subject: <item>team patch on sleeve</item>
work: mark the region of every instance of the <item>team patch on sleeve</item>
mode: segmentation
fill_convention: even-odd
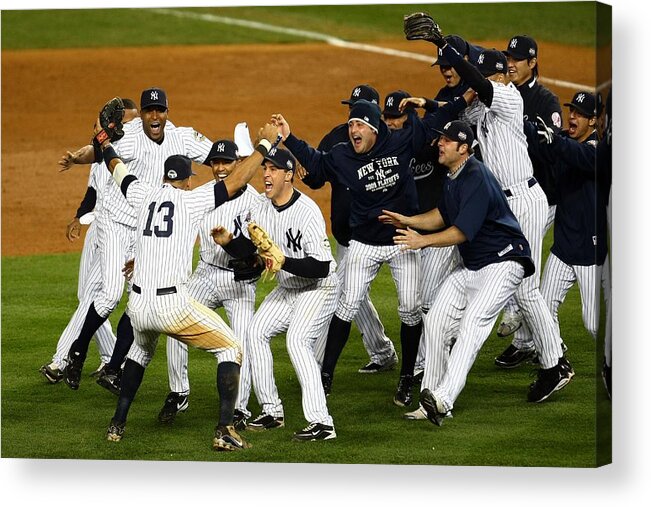
[[[195,139],[199,142],[203,142],[206,139],[204,135],[195,130],[193,131]]]
[[[554,125],[558,128],[561,128],[562,123],[562,119],[560,113],[558,112],[553,112],[552,117],[552,121]]]

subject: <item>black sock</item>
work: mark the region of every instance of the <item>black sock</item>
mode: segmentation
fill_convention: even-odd
[[[410,326],[404,323],[401,323],[400,335],[402,352],[402,361],[400,375],[413,375],[422,331],[422,320],[420,323],[414,326]]]
[[[95,333],[106,320],[108,317],[102,317],[96,312],[94,303],[91,303],[78,338],[72,344],[69,352],[70,356],[76,356],[82,360],[82,362],[85,360],[90,342]]]
[[[233,415],[239,391],[240,365],[233,362],[224,362],[218,364],[217,371],[217,389],[220,397],[219,426],[233,425]]]
[[[122,316],[117,327],[117,338],[110,361],[107,366],[107,369],[113,372],[118,372],[127,355],[134,340],[134,333],[130,318],[125,311]]]
[[[351,322],[344,321],[336,316],[333,316],[329,327],[323,363],[321,371],[328,374],[332,377],[334,374],[334,370],[339,357],[345,346],[349,337],[351,326]]]
[[[120,388],[120,393],[116,410],[113,419],[116,423],[122,423],[126,422],[128,412],[131,404],[142,382],[144,374],[145,368],[134,361],[127,359],[122,376]]]

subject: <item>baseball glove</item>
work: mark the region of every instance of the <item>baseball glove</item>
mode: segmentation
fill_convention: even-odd
[[[248,227],[249,237],[258,250],[258,254],[261,256],[265,263],[265,273],[263,280],[270,274],[272,281],[277,272],[281,270],[285,261],[285,257],[281,250],[273,241],[267,232],[254,222],[249,222]]]
[[[95,139],[100,145],[108,139],[112,142],[119,141],[124,135],[123,127],[124,105],[122,99],[117,96],[107,102],[103,107],[99,114],[99,121],[102,129],[95,135]]]
[[[265,261],[258,255],[255,254],[248,257],[239,259],[237,258],[229,260],[228,267],[234,271],[234,281],[257,281],[265,268]]]
[[[444,46],[446,42],[439,26],[429,14],[425,12],[417,12],[404,16],[404,32],[407,40],[425,40],[433,43],[439,46]]]

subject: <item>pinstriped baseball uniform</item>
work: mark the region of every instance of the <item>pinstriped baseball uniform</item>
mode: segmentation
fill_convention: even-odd
[[[85,312],[93,298],[100,283],[101,275],[97,258],[99,254],[98,224],[96,218],[88,227],[85,237],[80,262],[77,296],[79,304],[61,335],[52,361],[62,366],[65,365],[67,355],[71,345],[79,334],[85,317]],[[94,211],[96,216],[101,213],[102,205],[102,192],[107,182],[111,178],[110,174],[103,165],[92,163],[89,173],[88,187],[94,188],[97,196]],[[111,323],[107,320],[95,333],[95,337],[102,362],[107,364],[110,359],[116,339],[111,327]]]
[[[133,286],[128,303],[128,310],[134,329],[135,339],[127,357],[145,367],[149,364],[155,350],[159,334],[165,333],[185,343],[214,354],[220,362],[229,361],[241,364],[241,342],[217,314],[192,298],[188,292],[187,285],[192,269],[193,246],[202,220],[207,213],[228,199],[224,183],[204,185],[193,191],[182,191],[168,184],[152,186],[128,175],[122,185],[129,204],[138,211]]]
[[[304,278],[282,270],[277,275],[278,284],[264,300],[256,312],[249,328],[248,339],[254,390],[263,413],[277,417],[284,417],[284,412],[273,375],[273,359],[269,342],[276,335],[286,331],[287,350],[301,386],[303,413],[308,422],[333,426],[332,418],[328,411],[315,352],[316,342],[325,338],[325,331],[336,308],[338,288],[336,265],[326,233],[325,222],[319,207],[307,196],[295,190],[292,199],[285,205],[277,208],[262,193],[258,207],[252,213],[252,220],[265,229],[287,257],[299,259],[311,257],[319,261],[331,262],[328,277],[317,279]]]
[[[538,304],[543,235],[548,213],[547,198],[533,176],[533,167],[527,151],[527,142],[523,126],[523,104],[521,95],[512,83],[506,84],[490,81],[493,91],[492,101],[489,108],[478,97],[461,116],[477,127],[477,137],[485,164],[495,176],[507,196],[507,201],[518,221],[531,249],[532,258],[538,273],[524,279],[517,289],[515,296],[524,316],[521,333],[533,333],[533,339],[537,350],[541,351],[541,367],[547,369],[555,366],[562,355],[561,340],[547,307]]]
[[[236,407],[248,417],[252,414],[247,409],[251,386],[251,376],[246,343],[246,334],[255,310],[255,282],[247,281],[234,281],[232,271],[228,266],[228,262],[231,258],[222,248],[217,246],[211,237],[211,230],[218,225],[224,225],[236,238],[241,234],[243,221],[246,215],[259,201],[259,194],[252,186],[248,185],[241,192],[205,216],[199,229],[200,243],[200,260],[187,285],[189,295],[200,303],[211,309],[223,306],[228,317],[231,327],[242,343],[243,359],[240,375],[239,397]],[[167,343],[168,373],[171,392],[188,394],[190,390],[187,368],[188,358],[187,345],[168,336]]]

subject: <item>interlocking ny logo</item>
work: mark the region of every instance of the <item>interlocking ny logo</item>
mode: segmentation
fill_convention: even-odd
[[[238,215],[238,216],[234,218],[234,222],[233,237],[236,238],[240,236],[242,232],[242,220],[241,216]]]
[[[585,98],[585,94],[581,93],[582,94],[577,95],[576,100],[577,103],[581,103],[583,102]]]
[[[354,89],[353,94],[354,97],[359,97],[361,92],[361,88],[358,87]]]
[[[517,42],[518,42],[516,38],[513,38],[510,42],[509,46],[511,47],[509,48],[515,48],[517,46]]]
[[[217,146],[217,151],[220,152],[224,152],[225,148],[225,144],[223,143],[219,143]]]
[[[478,59],[478,64],[483,64],[484,60],[484,55],[483,53],[481,54],[480,55]]]
[[[392,107],[393,105],[393,97],[388,97],[386,103],[386,107]]]
[[[302,238],[302,233],[299,229],[295,235],[293,232],[291,227],[286,232],[287,244],[287,248],[290,249],[290,248],[296,253],[302,250],[301,242]]]
[[[150,96],[151,100],[158,100],[158,92],[156,91],[152,91]]]

